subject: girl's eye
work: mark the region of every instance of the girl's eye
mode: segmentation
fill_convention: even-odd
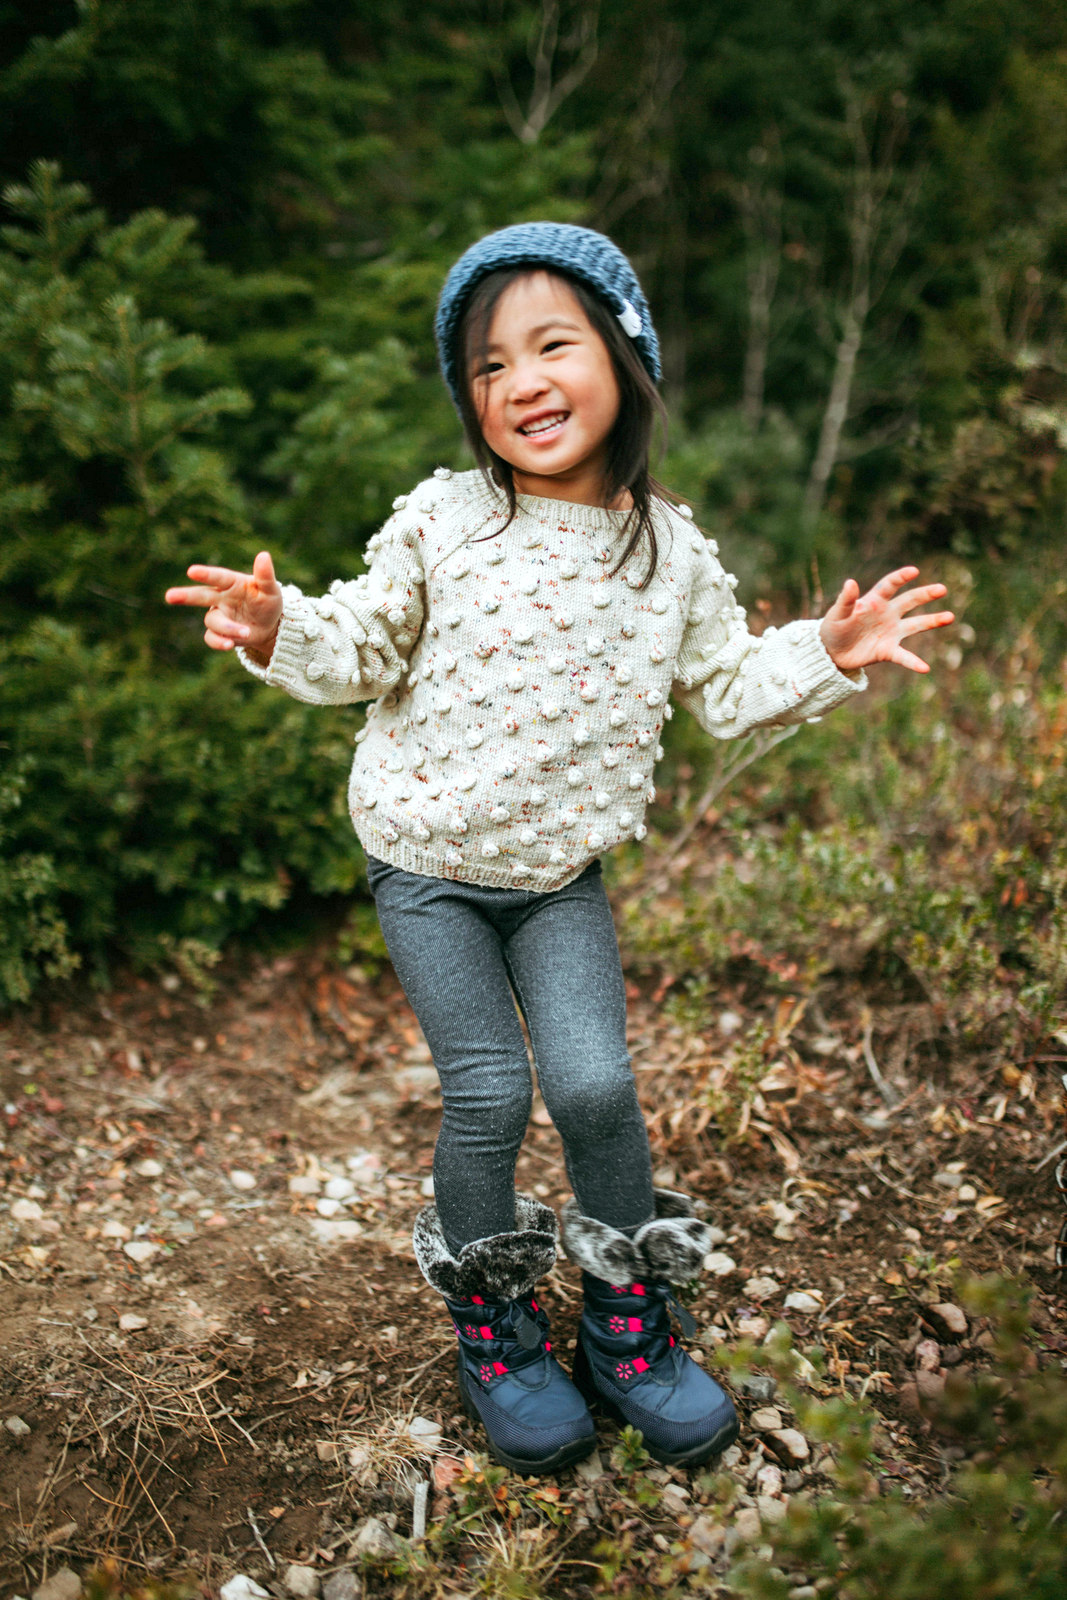
[[[563,340],[557,340],[548,342],[543,348],[543,353],[547,353],[557,349],[565,347],[567,341]]]

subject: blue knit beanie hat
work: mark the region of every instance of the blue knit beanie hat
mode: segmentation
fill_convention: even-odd
[[[460,407],[455,341],[462,315],[478,282],[494,270],[520,266],[556,268],[578,280],[605,301],[633,342],[640,359],[655,382],[662,376],[658,342],[645,297],[631,264],[619,248],[605,235],[579,226],[548,221],[517,224],[488,235],[469,248],[451,268],[441,292],[435,320],[435,333],[442,374],[456,404]]]

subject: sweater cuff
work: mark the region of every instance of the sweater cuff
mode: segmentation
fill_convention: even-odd
[[[868,680],[862,669],[847,673],[838,668],[826,648],[821,636],[819,618],[791,624],[790,654],[797,699],[805,702],[805,714],[809,717],[820,716],[868,687]]]
[[[305,600],[301,590],[293,585],[282,585],[283,611],[270,661],[264,665],[253,660],[243,646],[237,646],[235,653],[242,665],[257,679],[269,685],[288,688],[302,662],[306,659],[307,643],[304,631]]]

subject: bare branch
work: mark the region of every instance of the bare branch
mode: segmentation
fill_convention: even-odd
[[[527,52],[533,69],[533,81],[527,106],[523,109],[508,71],[493,57],[492,68],[505,117],[517,138],[524,144],[536,144],[547,125],[563,103],[580,87],[596,62],[599,51],[598,31],[600,0],[580,0],[574,26],[568,35],[561,40],[561,0],[541,0],[539,26]],[[564,68],[563,61],[568,54],[571,62]]]

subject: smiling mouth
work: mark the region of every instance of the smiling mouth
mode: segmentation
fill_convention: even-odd
[[[559,412],[536,419],[528,424],[519,426],[517,430],[522,436],[532,439],[544,439],[556,435],[568,419],[570,413],[564,412]]]

